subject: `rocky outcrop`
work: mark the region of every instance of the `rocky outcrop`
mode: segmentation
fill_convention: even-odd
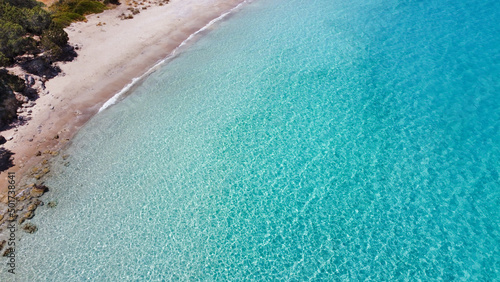
[[[8,169],[14,165],[13,162],[13,153],[9,150],[6,149],[2,147],[0,149],[0,171],[3,171]]]
[[[26,61],[26,62],[21,63],[21,67],[26,71],[31,74],[33,74],[41,77],[52,78],[56,76],[57,74],[61,72],[60,68],[56,66],[53,66],[52,63],[44,58],[37,58],[35,59]]]
[[[31,234],[36,232],[38,230],[37,226],[31,223],[27,223],[23,226],[22,227],[23,231],[24,231]]]
[[[12,248],[8,248],[4,251],[3,256],[5,257],[9,256],[13,251],[14,253],[14,249]]]
[[[27,220],[33,218],[35,214],[34,211],[28,211],[22,215],[18,222],[20,223],[18,224],[21,224]]]
[[[47,186],[43,185],[39,185],[33,184],[33,185],[30,191],[30,195],[35,198],[41,197],[43,194],[49,191],[49,189]]]

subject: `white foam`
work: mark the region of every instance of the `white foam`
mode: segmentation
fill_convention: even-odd
[[[163,59],[158,62],[146,72],[140,76],[132,79],[132,81],[102,105],[98,112],[100,112],[104,110],[117,102],[121,96],[131,89],[136,83],[145,77],[153,72],[159,67],[175,55],[179,49],[185,45],[197,35],[207,29],[215,23],[221,20],[228,15],[243,5],[248,0],[245,0],[233,8],[214,19],[200,29],[193,33],[187,38],[168,55]]]

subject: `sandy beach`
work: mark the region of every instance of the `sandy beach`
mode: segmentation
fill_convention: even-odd
[[[146,72],[153,66],[167,56],[192,34],[240,4],[243,0],[171,0],[168,4],[160,5],[154,1],[139,7],[141,12],[130,19],[121,20],[120,15],[130,13],[128,3],[123,2],[115,9],[107,10],[100,14],[89,15],[86,22],[74,23],[65,30],[69,36],[69,44],[76,47],[78,56],[71,62],[57,62],[62,71],[59,75],[45,83],[46,90],[44,95],[40,95],[30,114],[30,120],[24,125],[7,130],[2,133],[9,141],[4,145],[6,149],[12,151],[14,167],[0,174],[0,179],[7,184],[7,172],[15,172],[17,181],[21,180],[32,168],[46,160],[66,144],[82,125],[98,112],[102,105],[132,81]],[[2,205],[0,211],[5,212],[7,199],[7,185],[1,185],[0,198]],[[41,154],[36,152],[52,152]]]

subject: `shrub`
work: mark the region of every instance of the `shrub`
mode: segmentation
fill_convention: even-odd
[[[25,86],[23,80],[16,76],[8,74],[7,70],[0,70],[0,127],[4,127],[17,117],[16,111],[20,104],[15,97],[13,90],[19,92],[23,91]]]
[[[36,7],[32,9],[24,9],[26,29],[28,32],[39,35],[46,29],[50,26],[51,21],[51,17],[49,13],[39,7]]]
[[[8,66],[10,63],[9,57],[8,59],[1,51],[0,53],[0,67],[3,66]]]
[[[0,81],[6,86],[7,86],[14,91],[18,92],[22,92],[23,91],[25,87],[25,83],[23,79],[22,79],[17,76],[9,74],[6,69],[0,69]]]
[[[50,9],[53,13],[53,21],[57,23],[59,26],[64,27],[69,26],[72,22],[85,20],[84,16],[90,14],[95,13],[99,13],[103,12],[107,8],[104,4],[98,1],[90,0],[60,0],[60,1],[51,6]]]
[[[30,9],[38,6],[42,6],[43,4],[34,0],[4,0],[4,1],[12,6],[14,6],[22,8],[26,8]]]
[[[61,27],[65,27],[69,26],[72,22],[78,21],[82,21],[86,18],[85,17],[79,14],[71,12],[58,12],[53,15],[53,22],[57,24],[57,25]]]
[[[42,46],[43,46],[45,42],[49,41],[60,47],[62,47],[66,45],[69,39],[67,33],[59,26],[55,24],[51,25],[49,29],[45,30],[42,34],[41,38]]]
[[[25,32],[23,27],[18,24],[10,22],[6,22],[0,19],[0,53],[2,53],[4,58],[8,58],[10,62],[13,57],[23,53],[27,50],[29,46],[25,46],[26,43],[28,43],[25,37],[24,38]]]
[[[0,20],[5,21],[3,22],[8,22],[19,25],[20,27],[25,28],[26,24],[25,21],[25,16],[23,12],[23,9],[0,2]]]
[[[95,1],[87,0],[83,0],[78,3],[74,9],[74,12],[81,15],[86,15],[94,13],[100,13],[104,11],[106,7],[103,3]]]

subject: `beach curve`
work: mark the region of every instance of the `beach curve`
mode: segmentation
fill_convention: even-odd
[[[116,8],[102,13],[89,16],[86,22],[74,23],[66,29],[69,36],[69,43],[77,48],[78,57],[72,62],[58,64],[62,71],[60,75],[46,82],[48,94],[37,98],[31,117],[27,124],[9,129],[3,132],[9,141],[3,146],[14,153],[14,166],[8,170],[0,173],[0,178],[7,184],[9,172],[15,172],[18,184],[18,194],[23,193],[22,188],[32,180],[28,175],[31,169],[40,163],[45,162],[70,141],[76,132],[95,114],[114,103],[134,85],[177,54],[180,48],[191,42],[194,37],[209,28],[245,3],[245,0],[204,0],[200,1],[190,0],[172,0],[165,6],[154,6],[142,11],[130,20],[120,20],[120,15],[126,12],[128,7],[124,3]],[[0,189],[0,201],[1,215],[6,212],[8,199],[7,194],[7,185],[2,185]],[[6,215],[0,223],[5,225]]]

